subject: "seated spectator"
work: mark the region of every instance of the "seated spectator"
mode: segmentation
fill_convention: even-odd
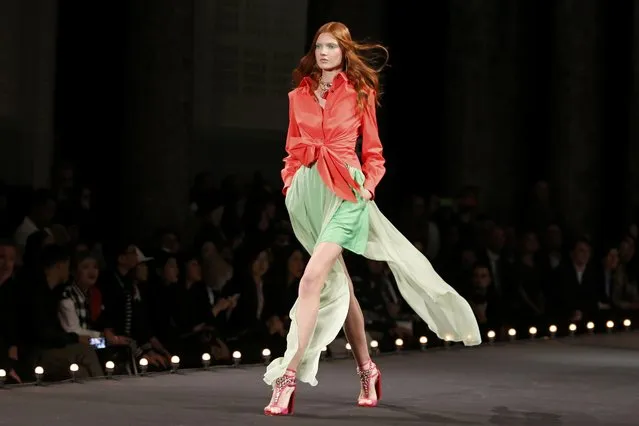
[[[15,246],[10,241],[0,241],[0,369],[5,370],[11,381],[21,383],[21,379],[16,371],[18,358],[18,334],[16,306],[18,302],[18,296],[14,274],[17,251]]]
[[[97,291],[94,287],[99,275],[98,263],[96,258],[90,252],[84,252],[76,255],[74,263],[74,270],[72,282],[64,291],[60,302],[59,317],[62,328],[67,332],[94,338],[103,337],[103,333],[97,329],[101,328],[93,322],[95,317],[92,313],[91,298],[91,293]]]
[[[543,272],[542,268],[538,263],[538,258],[539,244],[536,234],[532,232],[525,232],[520,239],[519,249],[513,267],[513,297],[512,304],[513,312],[516,312],[516,322],[512,325],[517,325],[521,327],[527,327],[535,324],[539,326],[545,323],[545,301],[543,291]]]
[[[49,245],[43,249],[41,256],[39,276],[34,282],[28,283],[31,287],[27,297],[30,330],[28,335],[29,339],[27,343],[36,356],[38,364],[44,368],[46,379],[55,380],[70,378],[69,367],[74,362],[81,369],[75,374],[77,378],[102,376],[103,372],[96,353],[89,343],[89,336],[81,336],[74,332],[67,332],[63,329],[58,317],[61,288],[69,278],[69,256],[65,249],[57,245]]]
[[[260,362],[262,348],[269,347],[274,357],[283,354],[286,335],[286,327],[278,314],[280,306],[279,292],[273,291],[275,287],[264,277],[269,268],[268,252],[258,245],[244,248],[237,261],[236,274],[233,279],[225,288],[225,296],[231,300],[229,323],[229,331],[235,342],[235,346],[244,354],[243,358],[248,362]]]
[[[612,294],[615,282],[619,279],[622,273],[619,269],[620,264],[619,253],[617,247],[608,247],[603,255],[600,267],[598,270],[598,278],[596,291],[597,297],[597,308],[599,312],[598,317],[602,319],[607,318],[612,308]]]
[[[497,329],[503,325],[504,317],[504,307],[503,302],[495,288],[492,279],[492,274],[489,265],[481,263],[477,263],[473,268],[470,289],[466,297],[475,314],[478,323],[482,329]]]
[[[631,260],[634,256],[634,241],[632,237],[626,236],[622,240],[619,246],[619,257],[620,263],[616,271],[611,291],[611,302],[614,309],[620,312],[639,310],[639,287],[633,265]]]
[[[230,351],[222,339],[222,333],[217,318],[230,304],[229,299],[219,298],[213,306],[209,300],[207,288],[202,279],[201,265],[198,257],[194,255],[184,257],[183,277],[175,288],[173,308],[172,310],[179,337],[179,345],[183,354],[189,365],[198,366],[200,361],[200,355],[205,352],[211,354],[215,361],[230,361]]]
[[[20,250],[24,249],[28,237],[36,231],[44,231],[51,234],[49,227],[56,211],[56,203],[48,190],[39,190],[34,194],[29,213],[15,231],[14,239]]]
[[[555,311],[559,320],[568,320],[572,322],[579,322],[594,316],[597,311],[597,273],[591,262],[591,244],[587,239],[582,238],[575,240],[570,253],[570,259],[557,268],[557,288],[549,299],[556,303]]]
[[[144,357],[148,359],[151,365],[163,368],[170,367],[170,355],[163,345],[152,332],[148,319],[148,310],[146,302],[138,288],[134,284],[132,274],[136,267],[140,262],[140,250],[133,244],[124,242],[119,244],[112,249],[110,259],[114,269],[108,270],[102,275],[99,284],[99,288],[103,298],[105,334],[108,341],[113,342],[111,346],[119,346],[132,348],[137,358]]]

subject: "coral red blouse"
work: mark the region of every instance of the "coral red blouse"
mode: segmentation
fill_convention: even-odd
[[[287,156],[284,160],[285,165],[281,173],[284,184],[283,193],[286,193],[297,170],[302,166],[309,167],[316,163],[320,176],[329,189],[344,200],[357,202],[352,190],[360,187],[350,175],[347,165],[362,170],[365,177],[364,187],[374,196],[375,189],[385,172],[383,151],[378,132],[376,114],[375,93],[371,92],[364,110],[360,112],[357,102],[357,93],[343,72],[334,77],[332,86],[326,96],[324,109],[317,101],[312,88],[311,79],[307,76],[298,87],[289,93],[289,124],[286,145]],[[355,152],[357,137],[362,134],[362,166]]]

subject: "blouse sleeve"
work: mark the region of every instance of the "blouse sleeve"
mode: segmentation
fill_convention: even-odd
[[[299,137],[300,133],[293,112],[292,91],[289,95],[289,122],[286,141],[286,148],[287,155],[284,159],[284,167],[281,173],[281,175],[284,185],[282,192],[285,196],[288,189],[291,185],[294,175],[301,165],[301,162],[293,157],[290,153],[292,138]]]
[[[365,176],[364,188],[368,190],[374,198],[375,194],[375,190],[385,173],[385,160],[383,156],[383,148],[379,137],[376,114],[376,95],[374,91],[371,91],[368,97],[367,104],[363,113],[361,126],[362,130],[362,170]]]

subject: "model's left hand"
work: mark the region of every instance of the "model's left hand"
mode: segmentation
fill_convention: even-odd
[[[365,199],[363,200],[369,201],[372,199],[372,195],[370,191],[362,187],[360,190],[360,195]]]

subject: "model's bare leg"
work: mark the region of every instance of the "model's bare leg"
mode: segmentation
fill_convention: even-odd
[[[291,360],[284,376],[275,382],[273,396],[270,403],[265,409],[266,414],[275,415],[290,414],[292,411],[295,386],[295,373],[313,334],[317,320],[320,302],[320,293],[328,275],[342,251],[342,247],[334,243],[325,242],[317,245],[305,269],[299,285],[299,292],[296,309],[296,320],[298,335],[298,350]]]
[[[349,309],[344,326],[344,331],[347,339],[351,346],[352,352],[358,367],[365,367],[370,360],[369,352],[366,338],[364,317],[360,306],[355,296],[352,280],[346,268],[343,258],[341,256],[339,260],[342,265],[346,273],[349,285],[350,295]]]
[[[346,269],[343,259],[340,256],[340,261],[344,267],[349,282],[350,298],[349,309],[344,326],[345,334],[350,344],[357,366],[357,372],[360,377],[361,388],[358,400],[358,405],[366,407],[373,407],[377,405],[379,399],[381,399],[381,374],[377,367],[371,360],[366,339],[364,318],[361,308],[355,296],[352,280]]]

